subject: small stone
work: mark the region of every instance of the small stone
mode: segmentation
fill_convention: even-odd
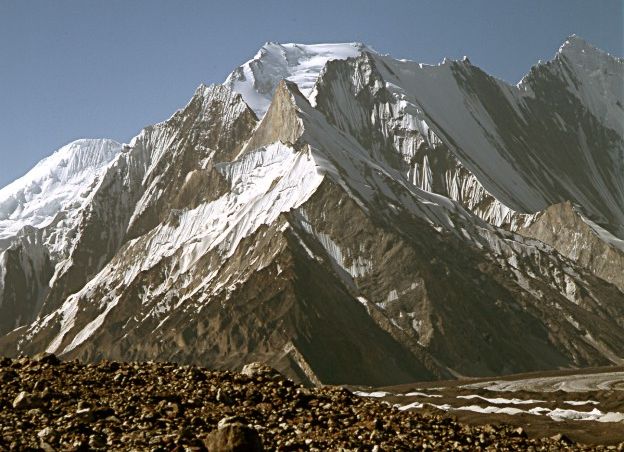
[[[204,441],[205,447],[210,451],[215,451],[230,452],[241,451],[258,452],[265,451],[260,437],[256,430],[240,423],[226,424],[221,428],[213,431],[208,435]]]
[[[106,448],[107,445],[106,438],[101,435],[96,434],[89,436],[89,446],[94,449],[102,449]]]
[[[10,369],[8,369],[1,372],[0,373],[0,382],[9,382],[17,378],[18,374],[14,371]]]
[[[380,418],[375,418],[375,419],[367,423],[366,426],[369,430],[376,430],[378,431],[383,430],[383,422]]]
[[[39,448],[43,451],[46,452],[55,452],[55,450],[53,446],[51,444],[44,440],[40,440],[39,444]]]
[[[525,438],[527,437],[527,433],[525,431],[522,427],[519,427],[514,430],[513,431],[514,436]]]
[[[93,414],[96,419],[104,419],[115,415],[115,411],[112,408],[104,406],[105,407],[99,407],[92,409]]]
[[[38,432],[37,435],[40,438],[44,439],[49,437],[54,436],[55,432],[54,431],[51,427],[46,427]]]
[[[233,403],[233,402],[232,398],[228,396],[226,392],[219,388],[217,392],[216,399],[218,402],[223,403],[228,405]]]
[[[39,416],[43,414],[42,410],[39,408],[31,408],[33,409],[29,409],[26,414],[31,417]]]
[[[42,400],[46,400],[54,398],[55,395],[57,394],[48,387],[47,387],[41,391],[40,396]]]
[[[189,428],[183,428],[181,429],[178,435],[178,439],[181,440],[189,440],[193,438],[193,431]]]
[[[483,428],[484,432],[490,434],[495,434],[497,430],[496,429],[495,427],[490,424],[486,424]]]
[[[555,435],[550,437],[553,441],[560,442],[566,444],[572,444],[572,442],[569,437],[561,433],[559,433]]]
[[[38,398],[22,390],[18,395],[13,402],[13,407],[16,409],[25,409],[38,408],[42,406],[42,401]]]
[[[77,410],[82,410],[91,408],[91,404],[89,402],[82,400],[80,400],[77,405]]]
[[[222,429],[227,426],[233,424],[246,424],[246,422],[241,417],[237,416],[229,416],[221,419],[218,423],[217,427],[219,430]]]
[[[17,359],[17,363],[21,366],[26,366],[30,364],[30,360],[28,357],[24,356],[21,357]]]
[[[120,364],[118,362],[112,361],[114,362],[109,362],[103,363],[102,367],[101,368],[102,371],[115,372],[120,368]]]
[[[165,411],[167,415],[167,417],[171,418],[175,418],[179,416],[180,415],[182,411],[181,407],[178,403],[174,402],[170,402],[165,408]]]
[[[92,423],[95,419],[94,413],[92,412],[90,408],[82,408],[84,409],[79,409],[75,412],[74,417],[76,421],[88,424],[88,423]]]

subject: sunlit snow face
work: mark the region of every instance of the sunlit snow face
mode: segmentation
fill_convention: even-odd
[[[313,45],[266,43],[254,58],[245,63],[230,74],[224,83],[242,95],[246,103],[252,108],[259,118],[263,117],[268,109],[274,92],[278,84],[282,79],[286,79],[297,84],[301,92],[307,97],[311,95],[315,82],[328,60],[340,60],[358,56],[365,50],[369,50],[364,45],[357,43],[331,44],[317,44]]]
[[[86,201],[94,183],[102,171],[122,151],[122,145],[112,140],[78,140],[63,147],[49,157],[43,160],[25,175],[0,190],[0,240],[12,237],[25,226],[43,227],[50,223],[58,213],[66,208],[76,210]]]

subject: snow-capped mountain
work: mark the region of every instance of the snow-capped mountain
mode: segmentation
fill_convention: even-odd
[[[121,150],[122,145],[112,140],[91,140],[81,139],[68,144],[40,162],[28,173],[0,190],[0,242],[16,235],[18,231],[27,226],[42,228],[50,224],[60,212],[76,212],[85,204],[90,189],[106,167]]]
[[[381,55],[360,44],[266,44],[254,58],[234,71],[222,85],[200,86],[187,106],[162,123],[147,127],[127,145],[110,147],[110,155],[83,159],[84,179],[73,169],[55,185],[37,182],[51,193],[65,193],[60,210],[31,214],[42,204],[29,181],[54,179],[30,175],[1,191],[0,206],[9,206],[19,190],[26,192],[7,217],[0,267],[0,349],[5,353],[48,351],[89,360],[104,358],[177,360],[230,369],[260,359],[298,379],[310,382],[389,384],[417,379],[469,375],[489,375],[559,367],[621,363],[624,357],[623,186],[624,139],[621,128],[624,63],[571,36],[551,62],[537,65],[516,87],[490,77],[466,59],[429,66]],[[52,158],[43,165],[50,174],[64,174]]]
[[[315,84],[319,74],[327,62],[333,60],[340,60],[360,56],[363,51],[372,51],[361,43],[315,44],[310,45],[298,44],[284,44],[267,42],[254,57],[233,71],[227,78],[224,85],[241,94],[247,104],[261,118],[268,109],[279,81],[284,79],[296,83],[302,93],[312,99]]]

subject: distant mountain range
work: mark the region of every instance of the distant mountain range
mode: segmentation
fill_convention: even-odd
[[[233,71],[222,85],[200,86],[187,105],[168,120],[145,128],[127,145],[108,140],[80,140],[63,147],[0,192],[0,353],[8,355],[46,351],[82,360],[167,360],[200,364],[214,368],[238,368],[250,361],[263,361],[295,379],[309,383],[394,384],[423,379],[495,375],[543,369],[624,363],[624,61],[602,52],[576,36],[570,36],[551,61],[536,65],[515,87],[490,76],[466,59],[430,66],[378,54],[363,44],[265,44],[254,58]]]

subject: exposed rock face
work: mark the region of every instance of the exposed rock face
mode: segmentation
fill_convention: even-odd
[[[292,95],[289,87],[293,88],[295,85],[290,82],[283,80],[277,88],[271,104],[267,112],[259,126],[245,146],[245,150],[254,150],[267,145],[277,142],[289,144],[295,143],[302,133],[302,124],[295,110],[296,107],[292,100]]]
[[[151,163],[145,173],[142,183],[144,194],[137,204],[128,228],[128,237],[133,238],[143,234],[167,219],[171,211],[194,208],[203,202],[219,197],[226,189],[214,167],[214,163],[233,159],[256,125],[256,116],[245,104],[239,95],[220,85],[206,86],[201,85],[185,108],[175,114],[167,122],[145,129],[133,145],[138,148],[144,147]]]
[[[47,285],[54,271],[51,261],[48,248],[41,241],[42,234],[38,231],[31,227],[25,227],[20,234],[8,248],[0,252],[0,334],[5,334],[20,326],[33,321],[39,313],[41,302],[48,290]]]
[[[239,369],[250,361],[264,362],[291,377],[310,384],[341,383],[380,385],[464,375],[493,375],[558,367],[618,364],[624,355],[624,311],[620,247],[624,138],[614,122],[624,115],[610,99],[604,106],[591,93],[616,87],[624,74],[621,62],[572,38],[551,63],[535,68],[518,87],[507,86],[464,61],[429,67],[374,54],[358,46],[352,59],[337,58],[324,65],[313,88],[301,77],[312,45],[273,56],[270,44],[259,58],[288,68],[290,81],[276,80],[255,94],[274,96],[260,121],[246,103],[251,91],[236,94],[230,87],[253,87],[238,75],[222,85],[199,88],[187,106],[164,122],[145,129],[95,173],[74,211],[69,203],[51,225],[23,230],[3,247],[0,288],[0,350],[12,354],[46,351],[84,360],[165,360],[206,365],[217,369]],[[550,206],[569,198],[577,208]],[[610,76],[604,79],[594,73],[597,64]]]
[[[592,223],[574,208],[570,202],[551,206],[537,216],[531,225],[518,231],[522,234],[539,240],[552,246],[560,252],[603,279],[615,285],[624,292],[624,242],[603,229]]]

